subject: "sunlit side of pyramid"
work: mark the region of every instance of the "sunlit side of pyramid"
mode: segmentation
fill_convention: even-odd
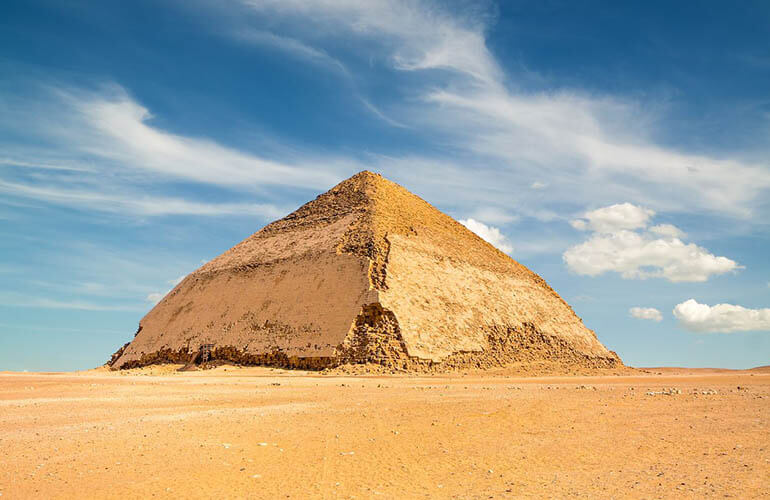
[[[318,368],[350,363],[373,363],[399,369],[434,369],[468,367],[500,367],[515,363],[550,361],[585,367],[619,367],[620,359],[606,348],[544,280],[404,188],[370,172],[360,172],[284,218],[270,224],[185,278],[141,320],[135,339],[113,356],[111,367],[126,368],[162,362],[192,363],[211,358],[249,364]]]

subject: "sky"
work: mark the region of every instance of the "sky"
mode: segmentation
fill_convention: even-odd
[[[545,278],[607,346],[630,365],[748,368],[770,362],[770,2],[756,2],[472,1],[389,0],[89,1],[10,0],[0,3],[0,370],[74,370],[98,366],[133,335],[142,316],[184,276],[267,224],[363,169],[378,172],[422,197]]]

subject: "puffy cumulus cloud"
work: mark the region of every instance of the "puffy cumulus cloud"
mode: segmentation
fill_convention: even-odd
[[[628,203],[622,203],[609,206],[591,211],[585,213],[582,218],[572,221],[570,225],[579,230],[589,230],[601,233],[612,233],[619,230],[628,229],[634,229],[646,227],[649,220],[655,213],[654,211]]]
[[[509,240],[502,234],[498,228],[484,224],[471,218],[459,221],[459,222],[483,239],[500,250],[508,254],[513,253],[513,247]]]
[[[670,224],[663,224],[659,225],[656,225],[649,228],[649,231],[658,235],[671,237],[676,238],[682,238],[686,237],[686,233],[674,226]]]
[[[629,309],[630,316],[634,318],[659,322],[663,319],[661,312],[655,308],[633,307]]]
[[[581,231],[584,231],[588,229],[588,222],[582,219],[576,219],[571,221],[570,220],[570,225],[574,228]]]
[[[725,304],[719,304],[712,306],[701,304],[692,298],[675,306],[673,313],[683,327],[690,331],[702,333],[730,333],[742,331],[770,331],[770,308],[756,309],[745,308],[739,305]]]
[[[716,256],[703,247],[682,241],[684,233],[674,226],[667,224],[646,228],[653,211],[625,203],[587,212],[583,218],[571,223],[578,230],[592,230],[593,234],[584,242],[568,249],[563,255],[563,260],[570,270],[582,275],[596,276],[609,272],[618,272],[625,279],[643,279],[660,276],[672,282],[702,282],[713,276],[741,269],[738,263],[724,256]],[[623,215],[629,217],[625,221]]]
[[[585,242],[569,249],[563,254],[563,258],[569,269],[581,275],[596,276],[608,272],[618,272],[625,279],[644,279],[654,277],[662,277],[672,282],[703,282],[713,275],[723,274],[741,268],[736,262],[726,257],[714,255],[704,248],[691,243],[685,243],[676,238],[666,238],[656,239],[647,234],[643,234],[631,231],[622,231],[612,234],[596,234]]]

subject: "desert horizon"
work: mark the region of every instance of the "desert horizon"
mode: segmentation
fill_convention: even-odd
[[[678,2],[591,0],[201,0],[7,0],[0,3],[0,499],[596,499],[770,499],[770,2],[763,0]]]

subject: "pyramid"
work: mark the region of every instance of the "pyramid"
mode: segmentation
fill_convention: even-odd
[[[365,171],[346,180],[284,218],[270,224],[192,273],[167,294],[141,321],[134,339],[114,354],[109,363],[113,368],[128,368],[163,362],[198,363],[210,360],[300,368],[323,368],[346,364],[373,363],[390,368],[421,371],[471,367],[501,367],[512,364],[551,361],[573,366],[606,368],[623,365],[615,353],[606,349],[560,296],[546,284],[543,279],[420,198],[380,175]]]

